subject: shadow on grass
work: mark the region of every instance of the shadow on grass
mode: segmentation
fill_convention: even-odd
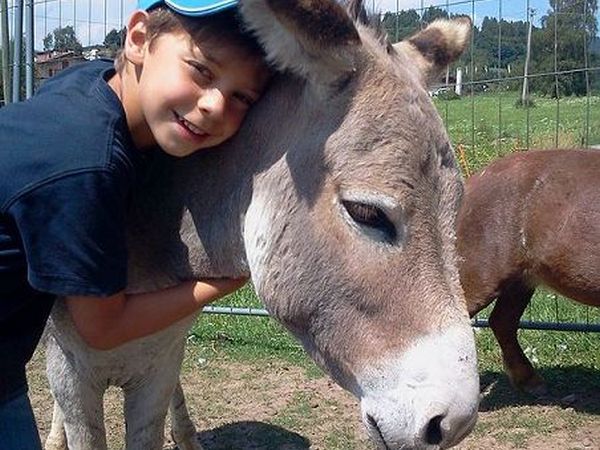
[[[510,383],[504,372],[486,371],[480,374],[481,391],[485,394],[480,403],[480,411],[491,411],[511,406],[528,406],[537,405],[560,406],[567,408],[572,408],[576,411],[592,414],[600,415],[600,371],[581,366],[572,366],[568,367],[546,367],[538,369],[537,373],[545,379],[548,389],[548,395],[539,397],[515,390]]]
[[[310,448],[310,442],[307,438],[278,426],[261,422],[253,422],[245,421],[227,424],[220,427],[198,433],[197,436],[204,450],[229,450],[233,449],[240,450],[306,450]]]

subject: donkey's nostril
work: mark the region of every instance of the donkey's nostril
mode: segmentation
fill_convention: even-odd
[[[379,433],[381,434],[377,423],[376,421],[371,415],[367,414],[367,420],[369,425],[373,428]]]
[[[377,422],[371,415],[367,414],[366,418],[370,427],[378,434],[378,436],[382,442],[383,443],[385,444],[385,440],[381,431],[377,423]]]
[[[431,419],[426,428],[425,433],[425,440],[427,444],[434,445],[438,445],[442,442],[443,438],[442,432],[441,423],[444,417],[443,415],[438,415]]]

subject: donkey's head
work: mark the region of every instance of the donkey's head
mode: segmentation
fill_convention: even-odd
[[[261,160],[255,173],[244,223],[245,246],[255,287],[271,312],[301,340],[308,351],[338,382],[360,398],[365,426],[382,449],[432,449],[449,447],[463,438],[475,423],[478,401],[478,382],[474,342],[457,273],[454,246],[454,220],[462,190],[461,179],[446,132],[426,90],[426,83],[463,52],[470,34],[470,19],[437,22],[395,47],[332,0],[246,0],[242,2],[243,17],[262,42],[271,61],[290,75],[275,82],[270,92],[252,116],[252,126],[242,131],[240,138],[260,145]],[[348,9],[359,12],[355,4]]]

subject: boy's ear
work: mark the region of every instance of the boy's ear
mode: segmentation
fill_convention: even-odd
[[[127,32],[124,47],[124,54],[126,59],[136,66],[143,64],[144,57],[146,50],[148,13],[142,10],[136,10],[131,16],[127,25]]]

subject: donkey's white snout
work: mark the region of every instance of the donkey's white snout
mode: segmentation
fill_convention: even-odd
[[[407,402],[398,402],[394,405],[381,403],[377,404],[367,401],[362,404],[364,423],[371,438],[382,450],[424,450],[445,449],[457,444],[473,429],[477,418],[477,404],[465,405],[448,405],[444,407],[427,408],[425,404],[430,395],[424,394],[426,398],[419,402],[414,398]],[[410,407],[414,409],[411,417],[409,411]]]
[[[470,329],[456,328],[437,335],[422,339],[400,357],[381,362],[376,368],[368,368],[359,381],[362,389],[361,404],[363,420],[371,438],[382,450],[424,450],[445,449],[457,444],[470,432],[475,425],[479,400],[479,384],[473,335]]]
[[[434,448],[448,448],[456,444],[469,434],[476,422],[477,418],[477,408],[473,409],[466,405],[447,405],[444,407],[438,408],[434,408],[428,413],[424,414],[424,422],[421,428],[420,437],[421,442],[426,446],[431,446]]]

